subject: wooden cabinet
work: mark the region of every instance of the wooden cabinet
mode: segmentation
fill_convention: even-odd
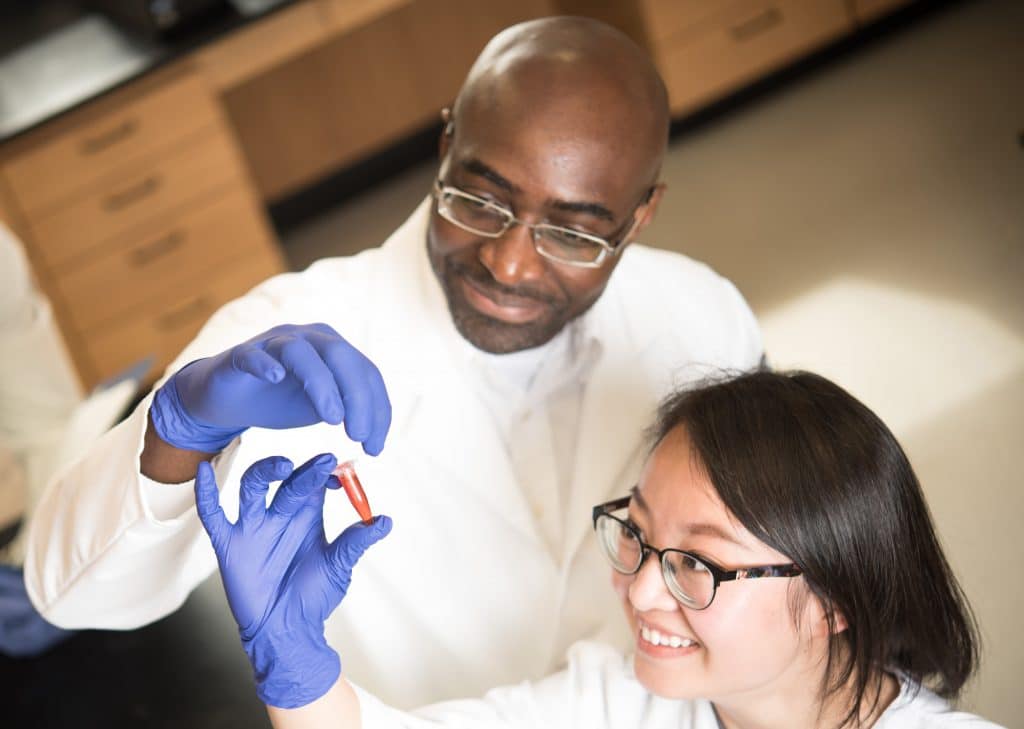
[[[16,193],[19,205],[28,215],[44,215],[67,200],[72,193],[85,189],[94,181],[119,172],[125,164],[162,154],[165,149],[200,129],[211,126],[218,122],[217,106],[200,79],[193,74],[177,75],[159,74],[159,77],[144,80],[128,89],[96,101],[77,113],[58,119],[32,135],[32,142],[15,155],[5,154],[4,175]]]
[[[242,157],[215,98],[200,75],[187,63],[158,71],[3,147],[0,159],[0,180],[15,214],[23,223],[21,232],[40,284],[51,300],[83,384],[93,386],[145,358],[153,359],[152,377],[156,377],[215,309],[284,267],[275,239]]]

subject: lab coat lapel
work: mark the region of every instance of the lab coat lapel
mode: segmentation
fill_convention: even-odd
[[[644,404],[656,402],[656,395],[651,395],[652,383],[647,381],[649,369],[645,364],[647,347],[638,342],[636,334],[628,325],[619,300],[602,300],[602,310],[595,309],[594,331],[605,347],[585,390],[581,410],[574,472],[565,522],[563,565],[567,565],[592,527],[590,510],[594,505],[627,492],[637,476],[643,455],[642,432],[653,415],[653,408]]]

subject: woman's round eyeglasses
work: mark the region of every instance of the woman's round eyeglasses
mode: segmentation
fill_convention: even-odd
[[[706,609],[713,600],[720,583],[734,580],[773,577],[795,577],[803,573],[796,564],[758,566],[734,570],[725,570],[704,558],[683,550],[673,549],[658,549],[644,542],[637,528],[629,521],[610,513],[629,507],[630,496],[593,507],[593,521],[598,543],[602,552],[616,571],[628,575],[637,574],[649,555],[656,554],[659,558],[662,575],[669,591],[680,603],[694,610]]]

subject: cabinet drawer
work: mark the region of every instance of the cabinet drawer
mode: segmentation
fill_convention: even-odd
[[[197,284],[178,288],[167,293],[161,301],[139,308],[132,317],[93,335],[85,337],[87,354],[95,376],[95,383],[112,376],[145,357],[154,357],[154,367],[149,373],[157,377],[195,336],[212,314],[224,304],[244,294],[257,284],[282,270],[278,257],[267,255],[254,255],[238,263],[231,271]]]
[[[729,11],[700,26],[701,33],[690,33],[657,49],[657,59],[668,88],[673,114],[679,114],[711,101],[825,43],[849,30],[850,24],[844,0],[745,0],[730,5]]]
[[[76,328],[87,335],[109,321],[190,282],[205,280],[210,272],[224,270],[251,255],[274,255],[275,245],[267,227],[262,209],[257,207],[248,188],[237,183],[223,195],[165,219],[158,225],[120,240],[113,250],[56,279],[55,284],[71,313]]]
[[[644,18],[647,34],[651,41],[656,45],[673,35],[709,18],[719,15],[731,5],[735,4],[735,0],[639,0]]]
[[[5,164],[5,173],[21,206],[30,216],[44,211],[93,181],[123,165],[155,152],[200,129],[216,122],[219,118],[215,102],[200,80],[191,74],[172,79],[140,97],[128,90],[93,103],[89,108],[58,121],[57,132],[40,135],[47,140],[16,156]]]
[[[81,264],[81,256],[114,237],[186,203],[203,198],[229,181],[244,177],[244,170],[229,140],[219,131],[212,130],[193,142],[177,148],[172,156],[146,162],[114,178],[106,178],[93,184],[84,195],[50,215],[31,221],[36,247],[42,259],[51,267],[65,267]]]

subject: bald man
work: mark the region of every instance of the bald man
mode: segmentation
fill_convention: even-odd
[[[644,453],[642,433],[666,389],[714,370],[756,367],[763,353],[755,320],[733,285],[697,262],[635,243],[654,215],[665,187],[658,179],[669,129],[665,89],[647,56],[620,32],[589,19],[552,18],[517,25],[495,36],[478,59],[445,119],[436,183],[408,220],[380,247],[354,257],[322,260],[302,273],[277,276],[219,311],[171,367],[162,386],[47,494],[33,524],[25,573],[29,594],[47,620],[64,627],[134,628],[169,614],[217,565],[196,513],[192,483],[199,461],[211,460],[229,518],[243,505],[264,498],[242,472],[258,458],[282,453],[297,464],[322,451],[347,459],[358,449],[376,456],[357,464],[374,512],[392,515],[395,529],[360,565],[358,584],[325,631],[350,677],[392,704],[412,706],[544,674],[560,664],[570,643],[599,636],[620,643],[628,636],[591,531],[590,507],[629,491]],[[356,518],[350,504],[332,490],[323,509],[328,540]]]

